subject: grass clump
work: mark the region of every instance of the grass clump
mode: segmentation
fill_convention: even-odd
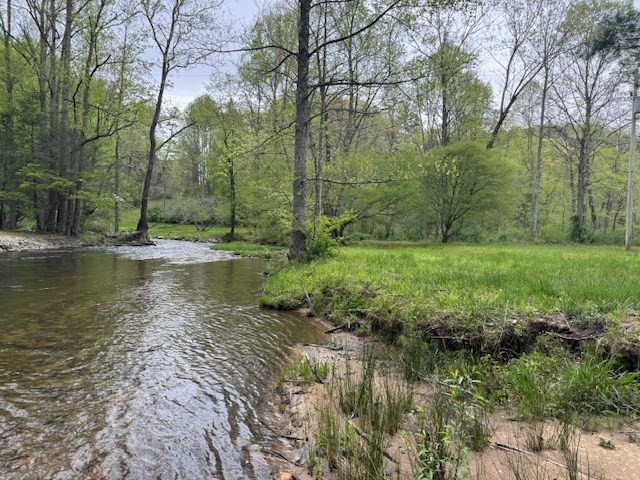
[[[317,383],[323,383],[328,376],[331,368],[329,364],[324,362],[313,362],[306,358],[298,362],[293,364],[282,370],[278,380],[278,386],[288,381],[299,386],[308,386]]]
[[[593,416],[609,415],[634,416],[640,414],[640,372],[621,371],[614,359],[605,357],[601,354],[587,351],[578,356],[562,355],[547,356],[536,350],[510,362],[503,369],[503,377],[507,397],[518,413],[520,418],[526,420],[540,421],[550,417],[556,417],[574,423],[579,420],[583,423]]]
[[[315,452],[323,458],[329,471],[336,472],[339,479],[375,479],[386,478],[385,473],[386,459],[390,458],[386,451],[389,441],[401,428],[407,414],[413,408],[413,394],[403,380],[382,370],[378,352],[371,349],[365,349],[359,361],[355,363],[347,361],[341,374],[333,376],[325,386],[329,394],[326,402],[319,408],[317,426],[315,430]]]

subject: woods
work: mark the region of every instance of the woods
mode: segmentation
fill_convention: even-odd
[[[623,243],[633,75],[637,17],[631,1],[558,0],[517,2],[435,1],[312,1],[273,2],[242,28],[225,15],[232,5],[187,0],[144,2],[136,7],[113,0],[93,0],[80,4],[71,0],[7,1],[2,4],[2,59],[0,67],[0,229],[24,228],[75,236],[84,231],[119,231],[122,210],[139,210],[138,240],[146,244],[150,220],[225,225],[234,239],[237,226],[248,227],[252,241],[290,245],[291,259],[306,258],[308,246],[323,234],[359,239],[579,242]],[[208,93],[181,109],[166,103],[174,73],[209,64]],[[235,68],[222,67],[220,61],[234,58]],[[618,18],[620,30],[608,28]]]

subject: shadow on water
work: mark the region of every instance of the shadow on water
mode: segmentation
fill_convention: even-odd
[[[261,310],[256,307],[263,263],[255,260],[230,258],[199,244],[164,241],[157,247],[130,249],[87,249],[65,252],[0,255],[0,478],[173,478],[266,479],[270,476],[259,450],[271,434],[261,415],[269,382],[295,343],[321,341],[321,326],[296,316]]]

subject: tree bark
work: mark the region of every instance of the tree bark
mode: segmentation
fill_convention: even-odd
[[[16,171],[15,154],[15,134],[14,130],[15,118],[15,111],[13,91],[14,91],[14,83],[12,59],[12,0],[7,0],[7,17],[4,35],[4,51],[5,75],[6,107],[5,139],[3,157],[3,176],[2,189],[5,191],[16,188],[15,169]],[[0,228],[15,229],[17,221],[17,202],[14,200],[6,200],[2,199],[0,202]]]
[[[306,162],[310,114],[308,77],[310,60],[309,51],[311,0],[299,0],[298,50],[297,55],[296,107],[294,155],[293,204],[293,221],[290,244],[289,258],[293,261],[299,261],[303,259],[306,253],[306,236],[304,230],[306,218]]]
[[[73,0],[66,0],[65,7],[65,26],[63,35],[61,59],[62,63],[61,96],[60,114],[59,149],[59,168],[58,172],[61,178],[66,178],[68,173],[69,168],[72,163],[73,150],[71,142],[71,133],[69,115],[69,111],[71,83],[71,41],[73,14]],[[71,221],[68,217],[69,213],[69,192],[65,190],[58,192],[58,199],[56,225],[56,232],[66,234],[70,234]]]
[[[236,210],[237,206],[236,193],[236,182],[235,175],[234,162],[232,158],[228,158],[228,166],[229,184],[230,190],[229,194],[230,204],[230,224],[229,241],[235,241],[235,229],[237,221],[236,218]]]
[[[546,105],[549,82],[549,66],[545,64],[545,69],[542,92],[541,104],[540,121],[538,131],[538,139],[536,163],[534,169],[531,220],[531,234],[533,239],[536,239],[538,234],[538,223],[541,186],[542,161],[543,151],[543,144],[545,123]]]

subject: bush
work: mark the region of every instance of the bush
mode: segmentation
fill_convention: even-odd
[[[290,214],[282,210],[270,210],[272,211],[262,212],[250,226],[250,231],[249,240],[254,243],[269,245],[287,245],[288,239],[291,229],[291,223]]]
[[[347,213],[338,217],[333,217],[321,216],[315,219],[315,221],[307,223],[305,229],[307,253],[307,260],[334,256],[341,241],[341,238],[337,236],[342,226],[351,222],[353,218],[351,214]]]

